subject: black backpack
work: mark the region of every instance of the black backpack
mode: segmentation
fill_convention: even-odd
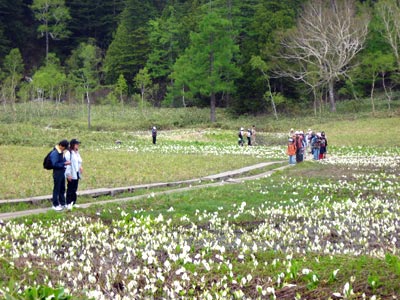
[[[53,167],[50,156],[52,152],[53,152],[55,148],[53,148],[45,157],[43,161],[43,168],[47,170],[52,170],[53,168]]]

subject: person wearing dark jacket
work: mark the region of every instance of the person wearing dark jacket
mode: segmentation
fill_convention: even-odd
[[[66,161],[64,155],[64,151],[68,148],[69,144],[68,140],[63,140],[58,143],[50,155],[50,159],[52,163],[53,169],[53,182],[54,182],[52,198],[53,207],[52,207],[55,211],[59,211],[63,210],[66,205],[65,196],[65,170],[66,166],[70,164],[70,161]]]
[[[152,128],[152,138],[153,144],[156,144],[157,133],[157,129],[154,125]]]

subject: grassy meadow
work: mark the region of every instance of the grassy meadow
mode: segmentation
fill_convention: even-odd
[[[400,140],[396,138],[400,133],[400,111],[379,111],[373,116],[359,107],[355,112],[338,105],[339,113],[310,116],[283,117],[278,120],[264,116],[232,118],[224,109],[217,112],[217,124],[208,124],[209,111],[205,109],[149,109],[145,111],[126,107],[93,107],[92,130],[87,129],[85,107],[32,103],[17,106],[15,111],[3,106],[0,117],[0,199],[22,198],[52,193],[51,172],[42,169],[42,159],[59,139],[76,137],[83,142],[80,149],[86,171],[78,189],[123,186],[197,178],[266,161],[286,161],[285,147],[289,128],[324,130],[328,138],[328,159],[319,162],[307,161],[264,178],[216,187],[201,188],[164,195],[158,194],[158,190],[140,191],[148,196],[137,200],[105,204],[59,213],[53,212],[2,222],[0,228],[0,299],[44,299],[51,295],[56,299],[400,299],[400,200]],[[257,126],[257,147],[237,147],[237,128]],[[159,128],[158,145],[151,145],[150,128],[153,124]],[[122,197],[136,196],[135,192]],[[95,201],[112,199],[107,197]]]

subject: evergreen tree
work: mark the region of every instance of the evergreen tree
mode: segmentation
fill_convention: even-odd
[[[241,80],[237,82],[238,94],[237,101],[231,105],[234,110],[239,113],[243,113],[249,111],[254,113],[263,111],[267,108],[264,99],[264,95],[266,91],[265,76],[260,73],[255,71],[251,64],[251,58],[258,55],[267,65],[271,66],[276,65],[274,61],[280,46],[280,35],[279,33],[294,26],[298,12],[304,0],[285,1],[279,0],[245,0],[239,5],[240,35],[239,43],[241,56],[241,67],[243,74]],[[281,79],[272,78],[271,74],[266,74],[270,79],[271,89],[275,91],[279,88]],[[285,82],[284,86],[291,86],[291,83]],[[270,72],[273,68],[269,68]],[[294,90],[289,88],[288,90]]]
[[[107,51],[104,63],[104,67],[107,82],[111,83],[115,83],[119,75],[123,74],[126,79],[131,83],[136,73],[145,66],[150,49],[148,38],[148,21],[152,18],[156,16],[156,10],[151,1],[127,0],[126,5],[121,17],[121,21],[114,38]]]
[[[112,40],[112,36],[118,26],[119,18],[124,6],[124,0],[104,0],[100,1],[84,0],[68,0],[66,4],[70,11],[71,19],[69,23],[69,28],[72,33],[69,43],[66,47],[69,46],[74,48],[82,42],[86,42],[88,38],[92,38],[96,40],[96,44],[102,49],[106,50]]]
[[[36,33],[33,24],[34,23],[32,12],[27,3],[32,3],[28,0],[2,0],[0,3],[0,62],[12,48],[18,48],[20,50],[25,62],[34,61],[36,54]]]
[[[198,32],[193,32],[191,36],[191,43],[185,54],[186,58],[182,58],[188,62],[187,69],[189,70],[183,74],[178,73],[175,69],[174,76],[178,82],[185,82],[180,77],[186,74],[187,78],[186,81],[192,93],[202,96],[210,97],[210,118],[211,122],[215,122],[216,97],[218,93],[230,92],[234,90],[233,80],[241,73],[235,64],[234,59],[238,51],[238,47],[234,42],[233,34],[226,34],[231,32],[232,28],[232,23],[223,15],[219,9],[213,8],[209,8],[200,23]]]

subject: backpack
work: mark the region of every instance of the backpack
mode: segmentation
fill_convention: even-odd
[[[55,148],[53,148],[45,157],[43,161],[43,168],[47,170],[52,170],[53,168],[53,167],[50,156],[52,152],[53,152]]]

